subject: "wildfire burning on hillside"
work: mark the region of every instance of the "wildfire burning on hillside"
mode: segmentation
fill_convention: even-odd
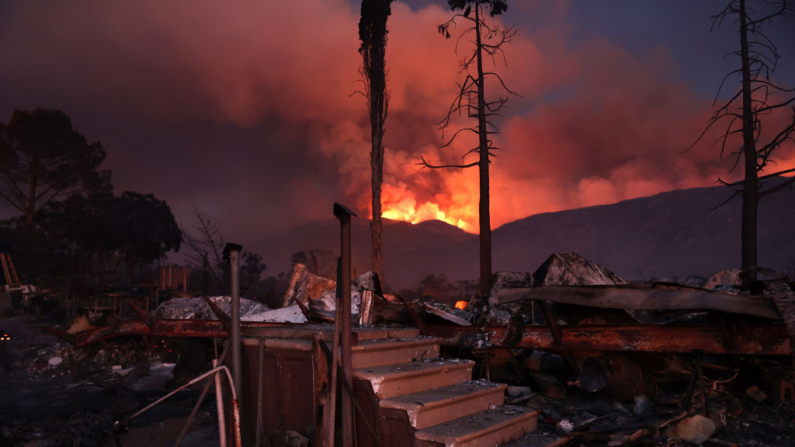
[[[418,195],[402,186],[396,187],[385,183],[382,198],[382,217],[387,219],[405,221],[413,224],[433,220],[439,220],[471,233],[478,232],[477,197],[468,196],[452,198],[439,195],[430,199],[418,199]],[[367,206],[369,215],[371,209],[368,202]]]
[[[414,224],[425,221],[434,220],[439,220],[458,227],[465,231],[472,232],[476,231],[477,221],[468,221],[442,211],[437,203],[430,202],[426,202],[419,204],[412,198],[407,198],[399,202],[385,205],[382,217],[393,220],[401,220]]]

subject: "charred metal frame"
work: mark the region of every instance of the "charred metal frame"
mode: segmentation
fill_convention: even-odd
[[[655,325],[558,327],[560,343],[556,343],[555,337],[547,326],[524,326],[521,338],[515,344],[502,343],[507,327],[498,326],[481,328],[446,325],[430,325],[425,328],[424,334],[447,339],[446,344],[452,346],[465,346],[482,341],[494,348],[530,349],[556,351],[598,351],[692,353],[699,352],[710,354],[749,355],[791,355],[791,347],[786,327],[770,325],[739,326],[727,334],[720,325]]]
[[[706,354],[751,355],[791,355],[791,348],[788,334],[785,326],[763,325],[751,325],[736,327],[727,334],[720,325],[656,325],[559,327],[561,340],[558,344],[547,326],[525,326],[517,343],[507,343],[502,341],[507,328],[500,326],[484,327],[444,325],[426,325],[422,334],[444,338],[447,346],[467,346],[480,340],[495,348],[531,349],[555,351],[603,351],[693,353],[700,351]],[[177,320],[156,319],[149,325],[142,321],[125,322],[91,331],[71,334],[52,328],[45,329],[78,347],[121,336],[153,336],[211,338],[229,338],[229,333],[221,322],[216,320]],[[241,335],[249,337],[288,338],[310,339],[318,333],[317,329],[300,330],[304,324],[275,323],[249,323],[241,323]],[[350,343],[356,346],[357,334],[353,332]]]

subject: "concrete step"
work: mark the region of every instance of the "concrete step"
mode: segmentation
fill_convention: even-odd
[[[500,445],[499,447],[564,447],[572,438],[568,436],[558,436],[552,433],[542,433],[536,432],[534,433],[529,433],[524,436]]]
[[[380,399],[386,399],[436,388],[440,388],[470,380],[474,362],[470,360],[448,359],[437,359],[430,361],[420,361],[358,368],[353,370],[353,377],[355,381],[369,381],[375,396]]]
[[[504,401],[504,391],[508,385],[482,381],[468,381],[444,387],[427,390],[383,400],[379,402],[381,408],[397,409],[406,411],[411,425],[418,430],[485,410],[492,406],[501,405]]]
[[[423,429],[414,433],[420,447],[442,446],[447,447],[492,447],[520,437],[527,433],[536,429],[538,412],[524,407],[504,405]]]
[[[438,338],[418,336],[409,338],[393,339],[364,340],[352,347],[352,368],[357,369],[385,365],[404,363],[434,359],[439,356],[439,347],[443,340]]]

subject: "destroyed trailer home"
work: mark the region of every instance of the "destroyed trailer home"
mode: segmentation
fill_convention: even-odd
[[[744,406],[756,405],[759,413],[774,405],[792,407],[792,330],[780,312],[794,299],[791,282],[757,281],[745,287],[738,271],[721,272],[708,279],[667,279],[641,284],[631,283],[603,267],[573,253],[553,255],[533,273],[501,272],[494,275],[491,293],[486,297],[474,297],[464,309],[448,306],[429,297],[410,303],[383,292],[372,271],[350,281],[349,294],[340,294],[343,284],[311,274],[302,264],[296,264],[281,309],[269,309],[255,302],[239,298],[240,382],[234,403],[223,387],[216,388],[229,446],[239,435],[243,445],[258,445],[269,434],[283,430],[314,445],[332,445],[335,438],[345,440],[346,428],[359,446],[485,446],[622,445],[639,442],[663,445],[712,442],[721,445],[742,445]],[[50,330],[79,348],[128,335],[231,339],[234,301],[231,297],[176,298],[161,304],[153,314],[131,304],[141,318],[72,334],[56,329]],[[341,312],[336,312],[342,295],[348,295],[352,317],[348,372],[339,357],[345,353],[339,338]],[[784,445],[795,441],[784,428],[772,432]],[[218,361],[233,369],[227,342]]]

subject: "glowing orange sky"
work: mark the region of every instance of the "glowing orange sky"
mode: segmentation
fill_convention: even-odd
[[[369,124],[365,102],[352,92],[358,87],[358,6],[347,0],[309,0],[279,4],[250,0],[235,3],[145,0],[123,3],[96,0],[80,2],[21,2],[4,7],[9,21],[0,31],[5,50],[0,55],[0,80],[17,99],[3,105],[6,119],[13,107],[60,107],[69,112],[89,139],[102,139],[118,188],[152,192],[168,200],[180,221],[189,221],[194,206],[228,217],[230,232],[262,237],[264,221],[270,230],[329,216],[330,200],[349,202],[365,217],[370,207]],[[718,176],[731,180],[729,159],[719,159],[712,134],[687,154],[681,154],[707,125],[712,101],[682,80],[680,65],[664,44],[638,54],[596,34],[574,42],[565,18],[571,4],[556,1],[554,10],[536,2],[512,2],[504,20],[539,9],[556,16],[546,26],[522,30],[506,53],[508,67],[498,67],[508,85],[524,97],[511,99],[495,145],[503,148],[491,164],[491,227],[537,213],[609,203],[673,189],[713,185]],[[416,222],[438,218],[473,233],[477,228],[478,183],[476,170],[422,170],[416,165],[422,155],[431,162],[458,163],[474,141],[463,139],[445,150],[436,123],[444,116],[459,78],[454,43],[439,36],[436,27],[450,16],[449,11],[434,5],[415,9],[396,1],[389,22],[387,61],[391,100],[385,135],[386,161],[383,197],[385,217]],[[225,126],[267,137],[257,141],[182,137],[212,126]],[[777,170],[795,166],[793,145],[781,150]],[[181,134],[164,143],[158,125]],[[145,123],[122,128],[132,115]],[[168,159],[170,163],[151,164],[154,157]]]

